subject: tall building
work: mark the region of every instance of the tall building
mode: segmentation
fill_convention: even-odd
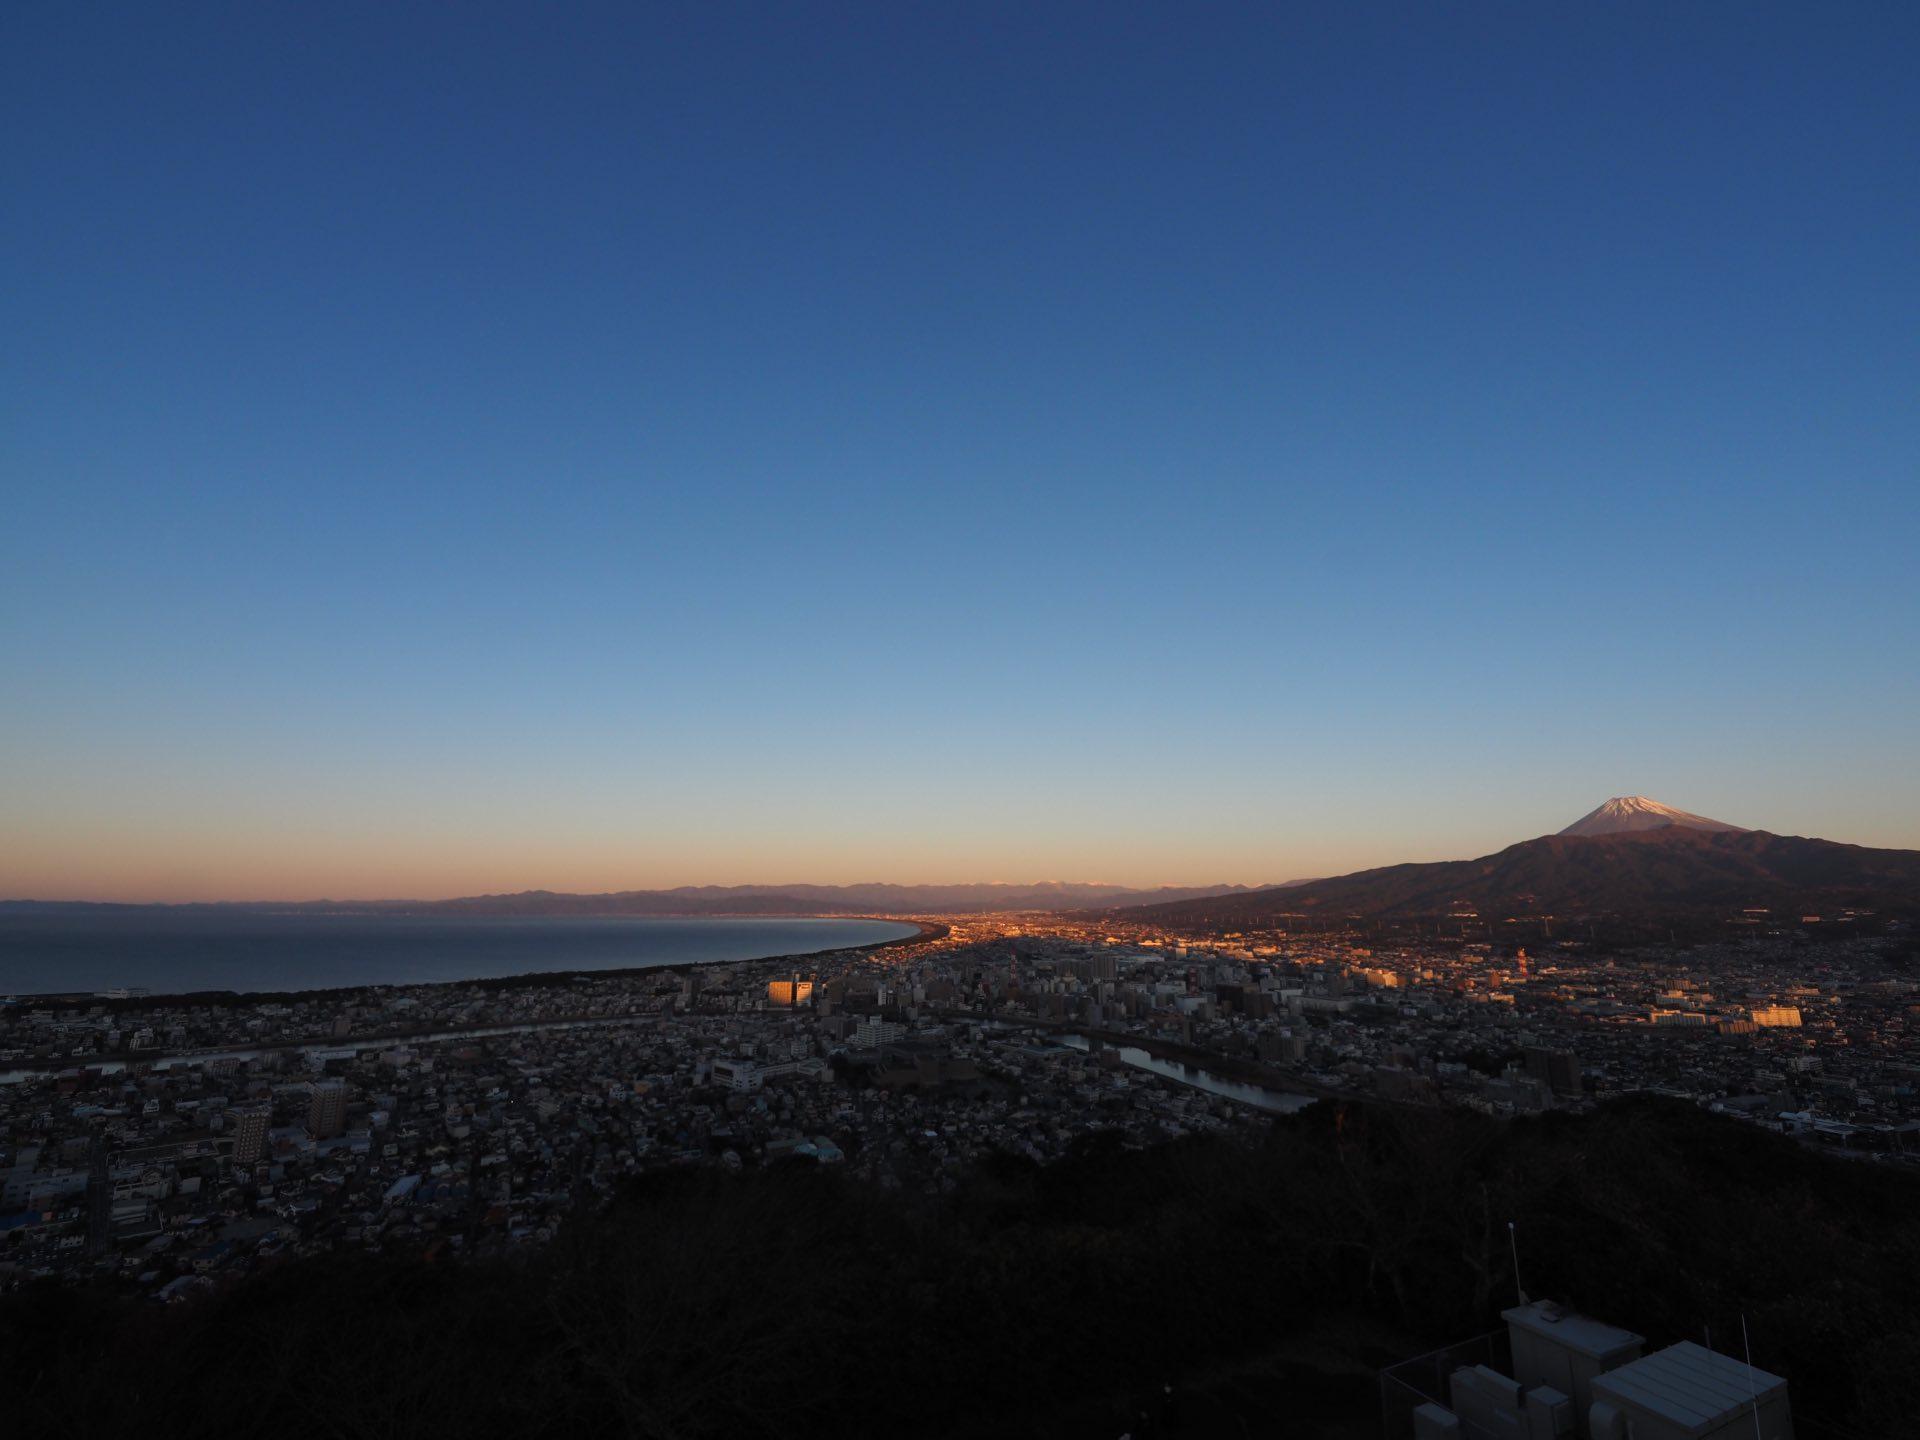
[[[1529,1078],[1549,1087],[1556,1095],[1574,1097],[1581,1096],[1583,1088],[1579,1061],[1572,1051],[1546,1047],[1528,1047],[1522,1052]]]
[[[803,979],[797,974],[789,980],[775,980],[767,983],[767,1001],[770,1006],[785,1008],[797,1007],[809,1003],[814,993],[814,980]]]
[[[319,1140],[341,1135],[345,1129],[347,1094],[345,1082],[339,1080],[315,1081],[308,1086],[309,1096],[308,1130],[314,1139]]]
[[[250,1106],[231,1110],[228,1114],[233,1126],[234,1140],[232,1159],[236,1165],[247,1166],[259,1161],[264,1150],[269,1118],[266,1107]]]

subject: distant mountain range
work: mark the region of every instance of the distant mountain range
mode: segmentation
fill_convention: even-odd
[[[1251,886],[1231,885],[1145,889],[1116,885],[1049,881],[1030,884],[985,883],[938,885],[872,883],[837,886],[804,884],[680,887],[666,890],[621,892],[597,895],[574,895],[537,891],[446,900],[413,907],[447,913],[503,914],[745,914],[982,913],[1001,911],[1050,911],[1098,906],[1126,906],[1171,902],[1253,891]]]
[[[780,915],[939,914],[1074,910],[1164,903],[1254,891],[1254,887],[1230,885],[1144,889],[1110,884],[1047,881],[1028,884],[907,885],[876,883],[837,886],[802,884],[685,887],[592,894],[573,894],[541,890],[437,900],[233,902],[218,908],[325,913],[399,914],[404,913],[524,916],[547,915]],[[13,901],[0,906],[43,905],[51,909],[56,902]]]
[[[565,915],[822,915],[1035,912],[1125,913],[1127,919],[1178,927],[1249,928],[1280,922],[1282,917],[1420,917],[1469,911],[1492,920],[1526,915],[1724,918],[1750,908],[1795,915],[1847,908],[1920,915],[1920,851],[1876,849],[1747,829],[1671,807],[1642,795],[1611,799],[1563,830],[1472,860],[1395,865],[1342,876],[1255,888],[1239,885],[1145,888],[1087,883],[908,885],[893,884],[697,886],[591,894],[530,891],[442,900],[332,901],[240,904],[221,908],[370,914]],[[0,902],[0,908],[20,909],[35,902]]]
[[[1558,834],[1525,841],[1479,859],[1389,866],[1296,886],[1129,909],[1128,918],[1174,926],[1250,928],[1279,923],[1283,916],[1419,917],[1469,911],[1490,919],[1529,915],[1730,917],[1750,908],[1796,916],[1845,908],[1920,914],[1920,851],[1867,848],[1825,840],[1744,830],[1638,797],[1623,797],[1607,803]]]

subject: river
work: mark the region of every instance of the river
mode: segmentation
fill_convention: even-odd
[[[1101,1048],[1114,1051],[1124,1064],[1199,1090],[1275,1114],[1294,1113],[1316,1102],[1315,1097],[1274,1090],[1254,1084],[1225,1078],[1199,1067],[1155,1057],[1139,1047],[1105,1044]],[[1053,1034],[1045,1038],[1072,1048],[1092,1052],[1094,1047],[1087,1037],[1076,1034]]]

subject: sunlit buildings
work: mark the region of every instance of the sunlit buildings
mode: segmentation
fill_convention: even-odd
[[[795,976],[789,979],[781,979],[768,982],[766,991],[768,1004],[777,1007],[789,1008],[804,1005],[810,1002],[814,991],[814,981]]]

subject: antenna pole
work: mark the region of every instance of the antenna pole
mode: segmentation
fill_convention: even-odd
[[[1750,1393],[1750,1402],[1753,1416],[1756,1440],[1763,1440],[1757,1402],[1757,1390],[1751,1358],[1751,1351],[1745,1315],[1742,1311],[1741,1320],[1743,1343]]]
[[[1509,1220],[1508,1224],[1510,1243],[1518,1303],[1524,1305],[1528,1303],[1528,1298],[1522,1286],[1517,1249],[1517,1232],[1514,1222]]]

